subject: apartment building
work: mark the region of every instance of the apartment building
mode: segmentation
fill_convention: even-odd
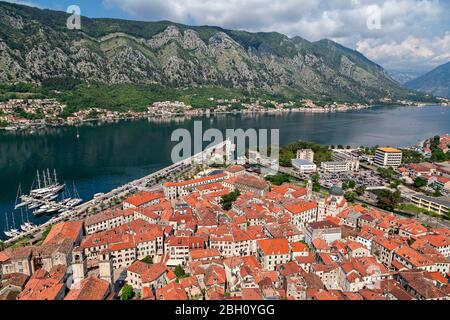
[[[402,162],[402,156],[403,158],[402,152],[401,150],[394,148],[386,147],[382,147],[384,148],[378,148],[375,155],[374,162],[377,165],[383,167],[393,167],[395,168],[401,166]]]

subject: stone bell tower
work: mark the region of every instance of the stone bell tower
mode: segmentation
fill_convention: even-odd
[[[112,257],[109,251],[108,250],[104,250],[100,253],[99,268],[99,273],[100,279],[104,280],[110,283],[111,288],[113,288],[114,284],[114,273]]]
[[[72,254],[72,259],[73,281],[73,285],[75,286],[79,285],[81,281],[85,279],[87,274],[87,261],[83,251],[80,247],[77,247],[73,249]]]

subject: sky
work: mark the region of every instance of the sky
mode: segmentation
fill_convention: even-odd
[[[82,16],[120,18],[147,21],[167,20],[192,25],[211,25],[254,32],[265,31],[275,31],[291,36],[300,36],[311,41],[327,38],[360,52],[389,70],[410,71],[423,73],[450,61],[450,0],[77,0],[9,0],[9,2],[23,3],[44,8],[66,11],[70,5],[79,5]]]

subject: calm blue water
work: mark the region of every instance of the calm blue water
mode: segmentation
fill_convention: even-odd
[[[193,132],[193,120],[202,120],[204,128],[280,129],[281,145],[301,139],[329,145],[381,145],[406,146],[415,144],[421,140],[438,134],[450,132],[450,108],[440,107],[415,108],[411,107],[377,107],[372,109],[328,114],[310,114],[296,113],[277,115],[258,114],[250,115],[222,115],[217,117],[192,119],[179,119],[162,122],[144,120],[128,121],[99,125],[86,125],[79,128],[80,139],[76,139],[76,127],[47,128],[32,134],[0,132],[0,231],[4,230],[5,221],[4,212],[12,212],[19,182],[25,191],[29,190],[38,169],[55,168],[61,180],[72,186],[74,181],[78,190],[83,199],[90,199],[95,193],[108,191],[127,182],[155,171],[171,163],[170,157],[172,148],[175,143],[170,142],[171,133],[178,128],[185,128]],[[15,212],[16,225],[21,218],[21,212]],[[49,217],[42,217],[34,222],[41,223]],[[5,237],[1,231],[0,238]]]

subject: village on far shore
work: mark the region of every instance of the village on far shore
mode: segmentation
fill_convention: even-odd
[[[169,118],[179,116],[195,116],[231,113],[266,113],[297,112],[318,113],[341,112],[371,108],[370,105],[362,103],[319,103],[309,99],[304,99],[298,102],[292,101],[281,103],[269,100],[265,101],[256,101],[252,103],[245,103],[238,99],[221,99],[209,98],[209,102],[217,105],[209,108],[195,108],[183,102],[175,101],[156,102],[149,106],[143,111],[117,111],[95,107],[89,107],[70,113],[66,112],[67,106],[54,99],[12,99],[0,103],[0,130],[14,131],[24,129],[49,126],[72,125],[78,125],[84,122],[95,121],[107,122],[125,119],[160,118]],[[427,104],[404,100],[395,102],[396,105],[412,106],[423,106]],[[440,106],[450,106],[450,99],[440,99]],[[394,102],[386,98],[382,103],[393,104]]]

